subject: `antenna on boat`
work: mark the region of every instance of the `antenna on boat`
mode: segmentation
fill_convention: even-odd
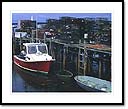
[[[46,32],[44,32],[44,42],[45,44],[46,36]]]
[[[34,30],[32,28],[32,42],[34,42]],[[30,19],[32,22],[34,19],[32,15]]]
[[[38,31],[37,26],[37,16],[36,18],[36,41],[37,43],[38,34],[37,29]]]
[[[31,16],[31,21],[33,21],[33,16]]]

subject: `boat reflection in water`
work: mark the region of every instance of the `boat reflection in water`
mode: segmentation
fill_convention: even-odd
[[[14,64],[13,65],[12,82],[12,91],[15,92],[85,92],[85,90],[84,90],[78,86],[75,82],[76,81],[71,81],[70,83],[66,84],[58,79],[57,77],[53,75],[52,77],[51,75],[45,76],[40,73],[33,72],[25,70],[21,68]],[[52,73],[51,71],[50,73]]]

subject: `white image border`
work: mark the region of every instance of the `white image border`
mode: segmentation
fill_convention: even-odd
[[[24,2],[14,2],[10,3],[4,2],[2,4],[2,103],[122,103],[122,36],[122,2],[36,2],[28,2],[30,3]],[[112,15],[112,92],[110,93],[86,93],[88,92],[82,93],[53,93],[49,92],[49,93],[44,92],[40,93],[28,93],[30,92],[24,93],[12,93],[12,37],[11,33],[12,17],[11,13],[13,12],[30,13],[65,13],[111,13]]]

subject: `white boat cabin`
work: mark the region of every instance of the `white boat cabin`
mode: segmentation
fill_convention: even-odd
[[[20,58],[24,59],[24,60],[29,62],[38,61],[51,61],[52,59],[53,58],[49,55],[48,54],[48,49],[46,44],[44,43],[23,43],[23,45],[22,50],[20,54]]]
[[[23,43],[23,45],[21,53],[26,54],[48,54],[48,49],[46,44],[42,43]]]

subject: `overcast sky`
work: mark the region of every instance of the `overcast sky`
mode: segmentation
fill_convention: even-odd
[[[111,13],[13,13],[12,16],[12,21],[13,23],[17,23],[19,19],[20,20],[30,20],[32,15],[33,17],[33,19],[38,21],[39,22],[46,22],[47,19],[59,19],[61,17],[66,16],[80,18],[84,18],[88,17],[93,18],[99,17],[106,18],[111,21]]]

